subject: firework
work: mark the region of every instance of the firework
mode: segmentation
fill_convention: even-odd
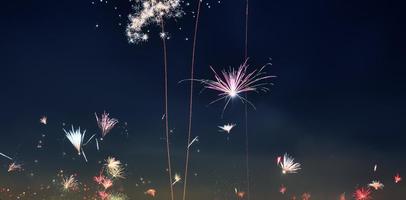
[[[107,200],[109,196],[109,194],[107,192],[103,191],[98,191],[98,193],[97,193],[101,200]]]
[[[376,190],[383,189],[384,187],[384,186],[381,182],[377,181],[373,181],[369,184],[368,185],[368,186],[374,188]]]
[[[287,190],[287,188],[283,185],[282,184],[279,190],[280,193],[285,194]]]
[[[68,191],[73,191],[77,189],[78,188],[78,184],[77,180],[76,180],[74,175],[70,175],[69,177],[66,177],[62,179],[62,190],[67,192]]]
[[[147,195],[151,197],[155,197],[157,193],[158,192],[154,189],[149,189],[144,193]]]
[[[106,170],[109,175],[114,178],[124,178],[124,170],[122,166],[121,161],[117,160],[113,157],[108,157],[105,164]]]
[[[353,195],[355,199],[356,200],[370,200],[372,199],[370,195],[371,195],[371,192],[369,188],[360,188],[356,190]]]
[[[346,200],[346,196],[345,193],[343,193],[339,196],[338,200]]]
[[[0,153],[0,156],[2,156],[10,160],[14,160],[12,158],[2,153]]]
[[[118,122],[118,120],[113,118],[109,118],[109,113],[104,112],[99,119],[97,113],[95,113],[96,120],[99,128],[101,131],[102,138],[106,136],[114,127]]]
[[[180,4],[180,0],[141,0],[141,6],[139,10],[135,10],[135,13],[128,16],[130,22],[127,26],[126,32],[128,39],[130,43],[137,43],[143,41],[147,41],[149,37],[147,33],[143,29],[151,24],[160,24],[164,18],[181,17],[183,13]],[[166,32],[161,32],[159,37],[166,37]]]
[[[377,164],[375,164],[374,167],[374,172],[378,171],[377,170]]]
[[[226,124],[222,126],[217,126],[219,127],[221,132],[225,132],[230,133],[232,129],[237,125],[235,124]]]
[[[79,155],[81,154],[83,141],[86,131],[85,129],[82,134],[79,126],[79,128],[75,130],[72,124],[72,129],[68,131],[67,132],[64,128],[63,131],[65,132],[66,136],[72,144],[77,151]]]
[[[302,200],[310,200],[311,195],[309,194],[311,193],[303,193],[302,196]]]
[[[172,185],[174,185],[180,181],[181,181],[181,179],[180,175],[176,173],[174,177],[174,181],[173,181]]]
[[[44,125],[48,124],[47,123],[47,118],[48,117],[44,116],[40,118],[40,123]]]
[[[248,103],[255,108],[253,104],[245,98],[240,95],[243,93],[258,91],[263,91],[265,92],[269,90],[266,86],[272,83],[263,82],[276,76],[269,76],[263,71],[266,65],[259,69],[251,72],[247,71],[248,67],[247,60],[236,70],[231,68],[227,71],[223,70],[222,72],[222,76],[217,73],[212,67],[209,68],[214,72],[215,80],[200,80],[205,88],[220,92],[218,95],[220,97],[209,104],[214,103],[223,99],[227,100],[226,101],[223,111],[223,113],[232,98],[238,97],[243,103]]]
[[[116,193],[114,194],[110,194],[107,199],[110,200],[126,200],[129,198],[124,194],[120,193]]]
[[[287,153],[285,153],[283,159],[280,163],[279,165],[282,170],[283,175],[284,174],[293,173],[297,173],[297,171],[301,169],[301,165],[300,163],[296,163],[294,162],[294,158],[289,156]]]
[[[197,135],[188,145],[187,148],[191,148],[189,147],[194,143],[199,141],[199,139]]]
[[[276,160],[277,165],[279,165],[280,164],[282,160],[282,156],[278,156]]]
[[[402,181],[402,177],[398,174],[397,173],[394,177],[395,184],[396,183],[400,183],[398,182]]]
[[[18,164],[14,162],[10,164],[8,168],[8,172],[18,171],[22,170],[22,165],[20,164]]]
[[[112,186],[113,184],[112,180],[109,179],[102,175],[98,175],[100,176],[95,176],[94,179],[94,181],[100,185],[102,185],[105,190],[106,190]]]

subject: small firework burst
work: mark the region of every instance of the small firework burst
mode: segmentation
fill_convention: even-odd
[[[289,156],[287,153],[285,153],[282,161],[280,161],[279,165],[282,170],[283,175],[284,174],[293,173],[297,173],[297,171],[301,169],[301,165],[300,163],[296,163],[294,162],[294,158]]]
[[[355,199],[356,200],[370,200],[372,199],[370,195],[371,195],[371,190],[368,188],[362,188],[364,187],[357,189],[354,193],[353,195]]]
[[[107,178],[101,174],[98,176],[96,176],[93,178],[95,182],[102,186],[103,186],[104,190],[106,190],[112,186],[113,185],[113,181],[112,180]]]
[[[226,124],[222,126],[217,126],[219,127],[221,132],[223,132],[230,133],[232,129],[237,125],[235,124]]]
[[[125,194],[121,193],[115,193],[113,194],[109,194],[108,198],[106,199],[111,200],[128,200],[128,198]]]
[[[234,191],[238,199],[243,199],[245,196],[245,192],[244,191],[240,191],[236,188],[234,188]]]
[[[156,196],[157,192],[156,190],[151,188],[152,189],[148,189],[145,193],[147,196],[154,197]]]
[[[66,192],[71,191],[77,190],[79,184],[78,183],[74,175],[70,175],[69,177],[62,178],[62,190]]]
[[[345,193],[343,193],[339,196],[338,200],[346,200],[346,196]]]
[[[103,191],[98,191],[98,193],[97,193],[101,200],[107,200],[109,196],[109,194],[107,192]]]
[[[83,142],[86,131],[85,129],[82,134],[79,126],[79,128],[75,130],[72,124],[72,129],[68,131],[67,132],[64,128],[63,131],[65,132],[66,136],[72,144],[77,151],[80,156],[82,150],[82,148],[81,150]]]
[[[310,193],[303,193],[302,196],[302,200],[310,200],[311,197]]]
[[[18,164],[14,162],[10,164],[8,168],[8,172],[21,171],[22,169],[22,165],[20,164]]]
[[[114,178],[124,178],[124,170],[122,166],[121,161],[117,160],[113,157],[108,157],[105,164],[106,170],[109,175]]]
[[[394,176],[394,180],[396,184],[400,182],[401,180],[402,182],[402,177],[398,174],[397,174]]]
[[[282,184],[279,190],[280,193],[285,194],[287,190],[287,188],[283,185]]]
[[[118,122],[118,120],[113,118],[109,118],[109,113],[104,112],[99,119],[97,113],[95,113],[96,120],[99,128],[101,131],[102,138],[106,136],[114,127]]]
[[[174,185],[179,182],[181,181],[181,176],[179,174],[175,173],[174,180],[172,184],[173,185]]]
[[[44,116],[40,118],[40,123],[44,125],[48,124],[47,123],[47,118],[48,117]]]
[[[383,189],[384,187],[384,186],[381,182],[377,181],[373,181],[369,184],[368,185],[368,186],[374,188],[376,190]]]
[[[251,72],[247,71],[248,67],[247,60],[236,70],[231,68],[227,71],[223,70],[222,72],[222,76],[217,73],[212,67],[210,67],[214,73],[215,80],[200,80],[206,89],[210,89],[219,92],[219,98],[211,102],[210,104],[214,103],[223,99],[227,100],[226,101],[223,111],[225,110],[231,99],[236,97],[240,99],[243,103],[248,103],[255,108],[253,104],[245,98],[241,96],[242,93],[263,91],[266,92],[270,90],[265,86],[271,84],[263,81],[276,77],[267,75],[264,71],[266,65],[259,69]]]
[[[140,42],[147,41],[149,37],[147,33],[143,29],[151,24],[157,24],[161,23],[163,19],[168,18],[177,18],[182,16],[183,12],[181,9],[181,0],[142,0],[137,2],[142,4],[138,7],[141,8],[136,10],[135,14],[130,14],[128,17],[130,22],[127,26],[126,33],[127,33],[128,41],[131,43],[136,43]],[[161,32],[160,36],[165,38],[166,34]]]

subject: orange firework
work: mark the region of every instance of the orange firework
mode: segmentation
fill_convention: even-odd
[[[151,197],[155,197],[157,193],[158,192],[154,189],[149,189],[144,193],[147,195]]]

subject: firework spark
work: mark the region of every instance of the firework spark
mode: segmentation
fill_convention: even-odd
[[[217,126],[219,127],[221,132],[223,132],[230,133],[232,129],[237,125],[235,124],[226,124],[222,126]]]
[[[143,29],[151,24],[159,24],[165,18],[173,18],[171,17],[177,18],[182,16],[183,12],[180,5],[180,0],[141,0],[141,9],[135,10],[135,14],[130,14],[128,17],[130,22],[127,26],[126,32],[128,39],[130,43],[136,43],[148,40],[149,36]],[[162,32],[161,31],[160,36],[162,37],[166,37],[166,33]]]
[[[62,179],[62,190],[67,192],[68,191],[73,191],[77,189],[78,188],[78,184],[77,180],[76,180],[74,175],[70,175],[69,177],[66,177]]]
[[[20,164],[18,164],[14,162],[10,164],[8,168],[8,172],[18,171],[22,170],[22,165]]]
[[[400,183],[398,182],[402,181],[402,177],[398,174],[397,173],[394,177],[395,184],[396,183]]]
[[[44,116],[40,118],[40,123],[44,125],[48,124],[47,123],[47,118],[48,117]]]
[[[155,197],[157,193],[158,192],[154,189],[149,189],[144,193],[147,195],[151,197]]]
[[[228,71],[224,70],[221,72],[222,76],[217,73],[212,67],[209,68],[214,72],[215,80],[200,80],[204,87],[221,93],[218,94],[219,98],[211,102],[210,104],[214,103],[223,99],[227,100],[226,101],[223,111],[224,111],[231,100],[236,97],[240,99],[244,103],[248,103],[255,108],[253,104],[245,98],[241,96],[242,93],[263,91],[266,92],[270,90],[265,86],[271,84],[263,81],[267,80],[276,76],[268,76],[264,71],[264,69],[267,65],[264,66],[258,70],[255,70],[251,72],[247,71],[248,67],[247,60],[236,70],[230,68]]]
[[[285,194],[287,190],[287,188],[283,185],[282,184],[279,190],[280,193]]]
[[[284,174],[293,173],[297,173],[297,171],[301,169],[301,165],[300,163],[296,163],[294,162],[294,158],[289,156],[287,153],[285,153],[283,159],[280,163],[279,165],[282,170],[283,175]]]
[[[10,160],[14,160],[12,158],[2,153],[0,153],[0,156],[2,156]]]
[[[100,176],[95,176],[94,179],[94,181],[100,185],[102,185],[105,190],[106,190],[112,186],[113,184],[112,180],[109,179],[102,175],[98,175]]]
[[[117,160],[113,157],[108,157],[105,164],[107,173],[112,177],[115,178],[124,178],[124,170],[122,166],[121,161]]]
[[[372,199],[370,195],[371,195],[371,192],[369,188],[360,188],[356,190],[353,195],[355,199],[356,200],[370,200]]]
[[[174,185],[179,182],[181,181],[181,179],[180,175],[176,173],[174,177],[174,181],[173,181],[172,185]]]
[[[113,118],[109,118],[109,113],[104,112],[99,119],[97,113],[95,113],[96,120],[99,128],[101,131],[102,138],[106,136],[114,127],[118,122],[118,120]]]
[[[384,186],[381,182],[377,181],[373,181],[369,184],[368,185],[368,186],[374,188],[376,190],[383,189],[384,187]]]

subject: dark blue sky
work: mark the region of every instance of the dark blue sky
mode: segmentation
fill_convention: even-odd
[[[265,70],[276,77],[269,93],[249,96],[258,109],[249,111],[249,126],[253,170],[253,199],[262,199],[266,197],[283,198],[276,192],[281,182],[293,190],[290,195],[309,191],[318,199],[331,199],[343,192],[351,193],[356,186],[362,186],[376,178],[388,183],[385,191],[376,194],[377,199],[391,199],[405,194],[405,185],[395,187],[391,178],[397,171],[406,174],[405,145],[406,82],[405,77],[405,29],[401,4],[390,1],[277,1],[259,0],[250,2],[249,53],[251,70],[272,60],[272,65]],[[157,188],[165,189],[166,182],[162,119],[163,71],[162,50],[157,27],[151,27],[151,41],[138,45],[128,44],[124,31],[131,3],[114,0],[105,3],[84,1],[4,1],[0,10],[0,83],[1,87],[0,110],[1,137],[0,152],[10,154],[26,164],[26,173],[33,172],[40,174],[37,181],[47,181],[58,168],[70,169],[72,173],[81,172],[91,177],[99,166],[97,162],[112,154],[128,164],[129,176],[126,189],[131,188],[138,176],[150,177]],[[243,104],[235,99],[221,119],[222,102],[207,106],[216,96],[211,91],[198,92],[202,87],[196,84],[193,127],[193,135],[201,137],[192,154],[192,171],[201,175],[191,181],[191,187],[196,186],[193,199],[227,199],[238,185],[244,188]],[[218,70],[230,66],[238,66],[243,60],[245,2],[223,0],[220,4],[215,1],[208,1],[212,7],[203,6],[199,30],[196,59],[196,78],[211,78],[210,65]],[[186,138],[188,105],[188,85],[179,81],[189,78],[193,19],[190,13],[196,6],[192,2],[182,19],[168,21],[166,25],[171,38],[168,42],[169,74],[169,101],[170,127],[175,130],[171,137],[176,171],[181,172],[183,164],[183,151]],[[73,149],[63,135],[62,124],[80,126],[92,133],[98,132],[93,113],[105,111],[127,124],[128,136],[123,133],[121,124],[106,141],[102,152],[89,150],[90,163],[86,165],[76,156]],[[303,164],[303,172],[288,178],[281,177],[274,163],[275,157],[287,151]],[[236,131],[228,138],[217,131],[217,126],[229,122],[237,123]],[[15,180],[31,179],[22,175],[18,179],[2,172],[0,176],[0,186],[12,184],[19,185]],[[42,128],[38,122],[41,115],[49,116],[49,125]],[[35,148],[42,134],[46,134],[45,147],[39,150]],[[374,163],[382,167],[380,174],[371,174]],[[143,194],[141,189],[130,194],[136,197]],[[7,160],[1,160],[0,165],[7,167]]]

